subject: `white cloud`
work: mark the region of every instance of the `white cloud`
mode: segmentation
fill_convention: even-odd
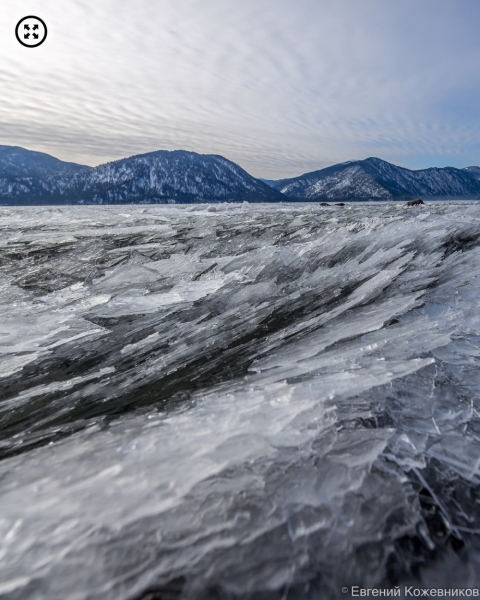
[[[149,150],[181,148],[223,154],[258,176],[276,177],[293,175],[341,161],[375,155],[408,166],[479,163],[480,135],[478,116],[480,77],[475,62],[479,47],[480,6],[476,0],[403,0],[397,3],[380,0],[241,0],[134,0],[27,0],[20,5],[14,0],[3,0],[0,36],[8,41],[0,48],[0,144],[15,144],[51,153],[63,159],[94,164]],[[22,48],[12,35],[17,21],[27,14],[39,14],[47,23],[50,32],[44,45],[36,49]]]

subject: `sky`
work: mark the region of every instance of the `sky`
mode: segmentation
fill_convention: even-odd
[[[274,179],[295,176],[336,163],[375,156],[407,168],[480,165],[480,0],[21,0],[2,0],[0,4],[0,143],[49,153],[63,160],[95,165],[148,151],[181,149],[222,155],[242,166],[254,176]],[[49,27],[46,42],[38,48],[25,48],[18,43],[14,33],[17,22],[26,15],[40,16]]]

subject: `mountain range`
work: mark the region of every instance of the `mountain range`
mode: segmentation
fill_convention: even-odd
[[[3,172],[3,163],[0,163],[0,203],[20,205],[37,204],[107,204],[152,203],[237,202],[247,201],[260,202],[272,202],[286,200],[281,193],[250,175],[235,163],[216,155],[203,155],[182,150],[172,151],[157,151],[112,162],[93,168],[59,161],[55,163],[47,161],[48,156],[33,152],[29,162],[16,147],[9,160],[4,160],[8,170]],[[15,155],[21,157],[22,176],[11,176]]]
[[[470,167],[460,169],[451,167],[411,170],[396,166],[377,158],[368,158],[360,161],[351,161],[339,164],[293,178],[267,182],[273,187],[291,199],[304,201],[371,200],[392,200],[419,197],[433,199],[478,199],[480,195],[480,167]]]
[[[200,154],[181,150],[152,152],[123,159],[95,167],[64,162],[46,154],[10,146],[0,146],[0,205],[167,203],[228,202],[329,201],[396,200],[420,197],[428,199],[480,199],[480,167],[473,166],[460,169],[451,167],[411,170],[399,167],[377,158],[342,163],[292,178],[279,180],[262,180],[253,177],[239,166],[221,156]]]

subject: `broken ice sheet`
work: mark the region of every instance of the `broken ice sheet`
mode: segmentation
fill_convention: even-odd
[[[469,586],[478,587],[480,389],[478,375],[480,339],[479,280],[480,249],[470,240],[480,238],[480,209],[476,203],[432,203],[420,217],[395,204],[351,204],[348,209],[331,211],[313,204],[92,207],[2,208],[0,303],[1,398],[0,403],[0,590],[3,599],[135,599],[168,596],[178,598],[297,598],[342,597],[342,586],[387,586],[417,578],[430,581],[435,573],[453,582],[464,567],[470,573]]]

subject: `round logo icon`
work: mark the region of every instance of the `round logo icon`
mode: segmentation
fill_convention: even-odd
[[[45,22],[37,16],[28,16],[21,19],[17,24],[15,31],[16,38],[23,46],[31,48],[40,46],[45,40],[47,36],[47,28]]]

